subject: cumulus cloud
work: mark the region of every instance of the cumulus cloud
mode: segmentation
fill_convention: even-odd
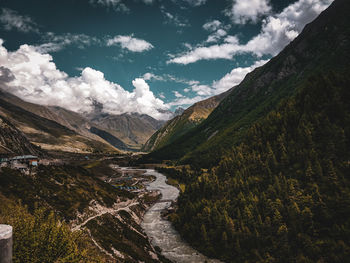
[[[184,97],[182,94],[177,91],[173,91],[174,94],[176,98],[180,98]]]
[[[206,41],[207,43],[216,42],[218,41],[223,37],[227,35],[227,32],[226,31],[222,29],[218,29],[217,31],[210,35],[208,37]]]
[[[213,32],[214,31],[215,31],[220,28],[222,24],[221,22],[217,20],[212,20],[214,21],[210,21],[204,24],[203,27],[205,30]]]
[[[146,73],[142,76],[143,79],[147,81],[150,80],[165,81],[164,77],[153,74],[153,73],[148,72]]]
[[[252,53],[258,56],[267,55],[276,55],[291,41],[299,34],[305,25],[317,17],[319,13],[325,9],[331,4],[333,0],[300,0],[283,9],[281,13],[270,16],[263,20],[262,27],[260,33],[245,44],[240,44],[236,36],[228,36],[225,43],[219,45],[217,44],[209,46],[199,46],[194,49],[171,58],[168,63],[186,64],[193,63],[200,60],[221,59],[232,59],[235,54],[244,53]]]
[[[227,35],[227,31],[230,27],[229,25],[225,25],[223,24],[218,20],[213,20],[206,23],[202,26],[204,30],[211,32],[206,41],[206,43],[217,42],[221,39]]]
[[[203,5],[206,4],[207,0],[170,0],[174,3],[178,5],[183,9],[187,8],[188,6],[193,7],[198,7]]]
[[[169,107],[174,106],[187,106],[215,95],[222,93],[239,84],[249,72],[253,71],[255,68],[259,67],[269,61],[267,60],[256,61],[253,65],[246,67],[241,67],[235,68],[220,79],[215,81],[213,81],[211,85],[206,85],[200,84],[197,81],[189,82],[189,87],[185,88],[183,92],[187,93],[191,91],[196,94],[194,97],[190,98],[190,96],[187,97],[179,93],[182,96],[174,96],[178,97],[173,101],[167,104]]]
[[[3,25],[4,29],[9,31],[14,29],[24,33],[32,32],[39,33],[38,27],[36,23],[33,21],[31,17],[18,14],[19,13],[15,11],[7,8],[2,8],[1,11],[0,17],[0,21]]]
[[[232,6],[230,10],[226,10],[226,14],[231,17],[231,18],[235,23],[240,24],[246,24],[247,22],[251,22],[255,23],[257,22],[259,17],[263,15],[267,14],[271,11],[271,7],[268,0],[233,0]]]
[[[142,2],[148,5],[153,4],[155,0],[142,0]]]
[[[17,51],[9,52],[3,45],[3,40],[0,39],[0,65],[2,65],[1,76],[7,79],[7,83],[2,87],[9,92],[29,102],[46,105],[54,105],[63,107],[76,112],[91,112],[94,108],[94,103],[99,103],[103,105],[103,110],[108,113],[115,114],[120,114],[128,112],[136,112],[142,114],[147,114],[158,119],[166,119],[170,116],[164,111],[168,108],[163,101],[155,97],[148,84],[143,79],[138,78],[131,82],[134,88],[131,92],[124,89],[119,85],[105,79],[103,73],[88,67],[84,69],[79,77],[70,77],[64,72],[57,69],[55,64],[49,54],[42,54],[37,51],[35,47],[27,45],[22,45]],[[3,72],[7,71],[7,77]]]
[[[183,0],[192,6],[196,6],[195,7],[203,5],[208,1],[206,0]]]
[[[205,97],[201,96],[196,96],[192,98],[185,97],[179,98],[169,103],[167,103],[167,106],[171,107],[176,106],[180,106],[191,105],[195,103],[205,99]]]
[[[122,0],[89,0],[90,5],[91,4],[104,6],[105,7],[114,9],[115,11],[126,12],[126,13],[130,11],[130,9],[124,4]]]
[[[216,94],[219,94],[226,91],[231,88],[239,84],[244,78],[247,74],[256,68],[261,66],[267,62],[269,60],[260,60],[255,62],[252,66],[246,67],[241,67],[235,68],[229,73],[228,73],[223,77],[219,80],[213,82],[212,86]]]
[[[118,44],[124,49],[126,49],[132,52],[142,52],[147,51],[153,48],[152,44],[146,41],[141,39],[135,38],[131,35],[127,36],[122,35],[118,35],[113,38],[107,40],[107,46],[113,46]]]

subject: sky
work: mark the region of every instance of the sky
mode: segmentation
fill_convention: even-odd
[[[168,113],[179,107],[185,108],[196,102],[221,93],[240,83],[246,74],[265,63],[279,52],[302,31],[303,27],[330,5],[333,0],[72,0],[0,0],[0,83],[1,87],[25,100],[38,104],[59,106],[81,113],[93,111],[96,104],[102,105],[105,112],[113,114],[121,114],[127,112],[146,114],[158,119],[168,119],[172,115]]]

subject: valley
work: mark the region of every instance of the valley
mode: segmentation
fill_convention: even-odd
[[[181,23],[181,16],[171,14],[166,1],[122,1],[89,1],[90,15],[101,12],[103,2],[109,11],[98,16],[101,20],[116,12],[125,12],[117,19],[123,19],[142,9],[142,15],[157,10],[149,21],[162,28],[179,27],[174,33],[182,42],[177,43],[176,54],[159,48],[175,41],[166,31],[159,47],[132,35],[110,37],[111,32],[100,39],[83,34],[63,40],[50,31],[42,34],[52,42],[33,46],[25,43],[15,51],[6,48],[0,38],[0,223],[13,226],[13,263],[95,263],[99,262],[192,263],[256,263],[344,263],[350,259],[350,0],[295,0],[288,4],[272,0],[246,1],[227,1],[225,8],[219,1],[221,21],[213,19],[214,1],[168,1],[183,14],[190,11],[203,12],[201,25],[185,20]],[[92,50],[93,62],[113,63],[105,73],[88,67],[82,69],[69,65],[69,74],[58,69],[65,66],[59,58],[57,68],[53,60],[60,57],[63,47],[54,46],[54,40],[69,46],[76,42],[80,44],[68,54],[79,54],[86,48],[112,50],[119,48],[120,54],[111,56]],[[0,23],[6,32],[12,29],[4,21],[11,15],[35,25],[31,20],[5,8],[0,10]],[[108,79],[117,76],[123,81],[141,64],[130,90]],[[258,1],[262,5],[256,14],[244,13],[247,1],[251,10]],[[154,59],[160,74],[142,72],[156,69],[147,63]],[[131,22],[129,27],[142,28],[140,16]],[[213,78],[226,67],[233,69],[220,79]],[[187,37],[198,38],[204,31],[207,35],[195,45]],[[243,40],[259,29],[260,33],[244,44]],[[197,26],[200,31],[190,34],[186,30]],[[161,23],[153,19],[158,16],[169,21]],[[219,67],[207,67],[208,59]],[[77,60],[85,61],[88,57],[76,55]],[[72,70],[81,71],[80,75],[71,74]],[[149,31],[150,42],[155,33]],[[166,54],[168,60],[158,60]],[[158,87],[152,90],[148,82]],[[197,66],[187,65],[200,61]]]

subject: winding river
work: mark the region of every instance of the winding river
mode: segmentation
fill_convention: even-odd
[[[154,246],[160,247],[164,256],[174,262],[188,263],[197,262],[219,263],[219,260],[210,259],[195,250],[182,240],[178,233],[173,227],[169,221],[162,218],[161,213],[171,205],[171,202],[161,202],[153,205],[146,213],[142,223],[142,227]],[[147,169],[146,174],[151,175],[156,177],[156,180],[151,183],[147,186],[147,190],[151,190],[153,191],[157,190],[161,192],[162,196],[160,200],[176,200],[179,194],[179,190],[177,188],[167,184],[165,176],[151,169]]]

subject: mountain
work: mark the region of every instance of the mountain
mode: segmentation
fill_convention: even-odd
[[[115,137],[119,139],[129,147],[129,148],[137,150],[146,142],[148,138],[164,124],[164,121],[154,119],[150,116],[145,114],[131,113],[126,113],[119,115],[114,115],[103,113],[95,113],[87,115],[87,117],[91,123],[91,124],[107,132]]]
[[[86,139],[83,146],[75,146],[79,148],[89,148],[90,146],[86,145],[87,141],[95,142],[99,147],[105,148],[109,151],[115,147],[122,150],[138,150],[154,132],[160,128],[165,122],[157,120],[147,115],[134,113],[128,114],[114,115],[103,113],[100,109],[91,114],[82,114],[70,111],[61,107],[53,106],[45,106],[27,102],[11,94],[0,89],[0,94],[4,109],[6,112],[6,105],[10,105],[18,109],[22,109],[37,116],[57,123],[75,133],[79,136],[79,140]],[[15,121],[16,117],[14,114],[13,118]],[[99,152],[99,149],[94,150]],[[73,148],[71,151],[75,151]]]
[[[118,149],[125,150],[129,150],[129,147],[124,143],[116,137],[109,133],[105,131],[100,129],[93,126],[93,127],[90,128],[90,132],[102,138],[110,144]]]
[[[29,142],[25,135],[20,131],[11,123],[7,119],[0,115],[0,155],[6,156],[11,155],[29,155],[27,154],[40,156],[44,153],[37,147]]]
[[[182,108],[177,109],[175,113],[177,116],[170,120],[161,128],[154,133],[147,141],[142,148],[142,151],[153,151],[169,144],[191,129],[195,127],[206,119],[209,115],[217,106],[231,91],[230,89],[229,91],[202,101],[196,103],[184,111]]]
[[[188,162],[193,165],[172,166],[161,170],[185,185],[179,198],[176,210],[169,216],[182,237],[190,244],[206,255],[228,262],[348,262],[350,255],[349,221],[350,211],[350,68],[350,21],[348,17],[350,10],[350,0],[335,0],[332,5],[302,31],[299,36],[275,58],[246,77],[244,81],[227,96],[204,122],[171,144],[157,151],[152,156],[160,159],[160,154],[182,158],[181,162]],[[183,154],[185,143],[191,152],[187,155]],[[170,150],[176,154],[170,155]]]
[[[5,92],[1,91],[0,106],[0,115],[7,119],[19,130],[27,137],[29,141],[35,145],[40,147],[45,150],[88,153],[95,152],[116,152],[118,151],[107,142],[92,134],[95,138],[91,136],[85,136],[78,133],[73,129],[68,128],[69,122],[65,119],[54,112],[54,111],[47,107],[25,102],[16,97]],[[80,116],[60,108],[59,111],[66,113],[66,116],[70,116],[70,122],[79,124]],[[59,121],[68,125],[66,126],[63,125],[55,121]],[[41,116],[47,116],[47,118]]]
[[[0,95],[2,99],[9,103],[41,117],[54,121],[70,129],[83,136],[88,138],[106,143],[103,139],[90,132],[91,125],[88,120],[80,114],[57,106],[48,106],[40,105],[32,103],[25,101],[10,93],[0,90]]]
[[[305,82],[312,75],[331,71],[340,71],[349,64],[350,58],[349,27],[349,20],[345,11],[348,11],[345,1],[335,1],[331,8],[326,10],[315,20],[306,26],[298,37],[293,41],[279,54],[263,66],[248,74],[245,78],[219,105],[209,116],[206,120],[177,139],[172,143],[157,150],[146,157],[147,161],[171,160],[179,160],[183,163],[191,163],[206,167],[217,164],[225,151],[238,143],[252,124],[264,116],[275,107],[282,99],[294,95],[297,87]],[[343,4],[344,10],[336,7]]]

